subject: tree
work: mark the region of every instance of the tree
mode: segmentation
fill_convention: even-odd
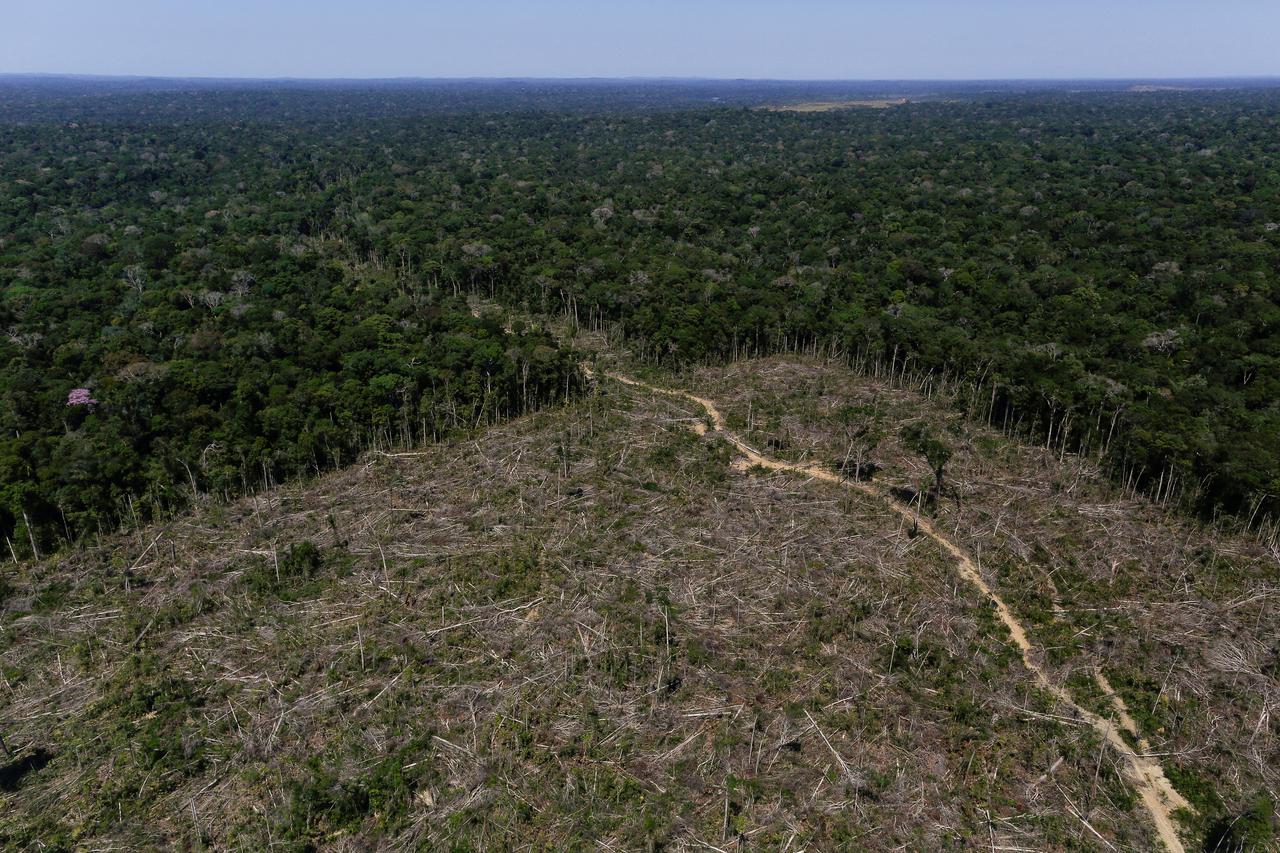
[[[903,428],[901,438],[907,447],[925,460],[932,470],[934,479],[928,494],[928,503],[934,506],[942,492],[944,481],[944,468],[952,456],[952,448],[939,434],[939,429],[925,422],[916,422]]]
[[[135,264],[125,268],[122,279],[125,284],[131,289],[138,293],[145,291],[147,279],[145,270],[141,265]]]
[[[861,481],[865,475],[869,478],[875,474],[876,466],[871,457],[885,436],[880,409],[872,406],[845,406],[838,412],[837,417],[843,427],[844,439],[847,447],[845,456],[839,467],[840,472],[847,475],[850,467],[853,467],[855,481]]]

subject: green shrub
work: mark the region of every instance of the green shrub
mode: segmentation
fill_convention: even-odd
[[[1246,853],[1250,851],[1270,849],[1270,843],[1275,839],[1276,819],[1274,803],[1266,794],[1259,794],[1245,811],[1233,816],[1225,816],[1214,823],[1209,829],[1204,842],[1205,853]]]
[[[355,778],[341,779],[337,772],[324,766],[318,756],[306,762],[306,776],[288,783],[289,801],[286,832],[292,839],[314,843],[332,832],[353,829],[375,816],[380,829],[394,827],[408,812],[415,786],[415,778],[406,769],[405,764],[419,764],[412,756],[419,756],[430,749],[424,739],[416,739],[407,746],[379,762],[366,773]]]
[[[271,559],[257,560],[254,566],[245,572],[245,582],[255,595],[279,595],[298,591],[299,587],[316,578],[328,560],[323,550],[308,539],[291,546],[285,552],[275,554]]]

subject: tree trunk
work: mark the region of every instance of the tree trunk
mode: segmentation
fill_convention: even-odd
[[[27,530],[34,558],[38,560],[41,558],[34,535],[34,532],[25,508],[22,508],[22,514]]]

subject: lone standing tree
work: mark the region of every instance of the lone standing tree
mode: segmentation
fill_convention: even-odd
[[[901,437],[905,445],[914,452],[923,457],[933,472],[934,480],[928,494],[928,505],[934,506],[942,492],[944,481],[944,468],[952,456],[952,448],[940,436],[936,428],[924,422],[917,422],[903,428]]]
[[[838,467],[841,474],[847,476],[852,466],[854,481],[860,481],[866,476],[868,480],[873,476],[877,467],[871,457],[884,437],[884,433],[881,423],[881,413],[877,407],[867,406],[846,406],[839,411],[838,417],[844,429],[844,436],[847,446],[845,457]]]

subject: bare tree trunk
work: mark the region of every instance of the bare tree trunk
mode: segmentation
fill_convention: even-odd
[[[22,511],[23,518],[26,525],[30,543],[34,557],[37,561],[41,558],[38,549],[31,524],[24,507]]]

